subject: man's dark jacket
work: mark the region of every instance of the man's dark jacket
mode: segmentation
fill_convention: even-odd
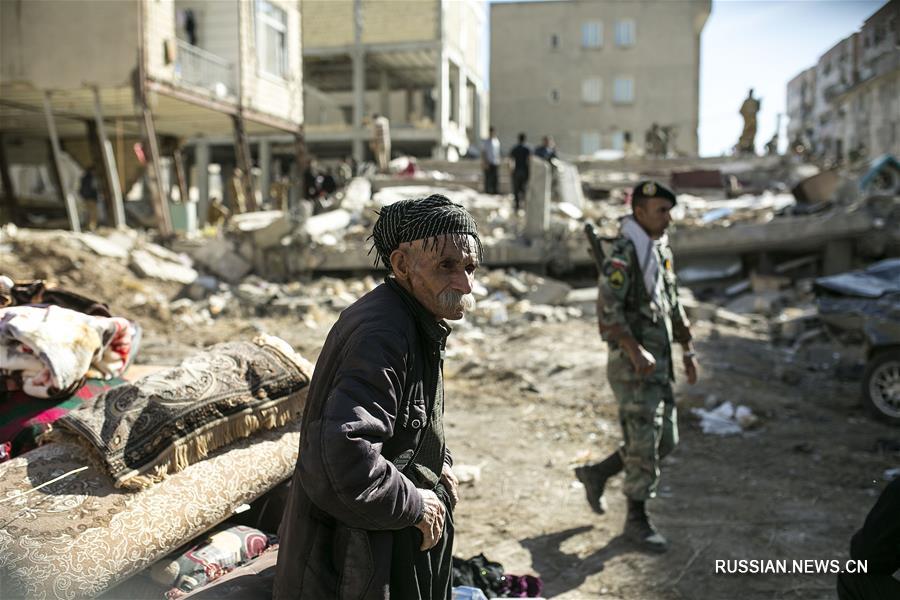
[[[330,332],[314,369],[301,429],[300,452],[293,479],[291,494],[280,529],[280,544],[274,592],[274,599],[389,598],[392,531],[414,526],[424,512],[423,502],[414,484],[397,469],[410,460],[428,423],[428,409],[433,406],[439,378],[440,352],[448,330],[394,281],[389,279],[344,311]]]

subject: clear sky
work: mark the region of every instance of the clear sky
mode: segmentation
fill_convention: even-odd
[[[743,123],[738,110],[749,89],[754,88],[756,96],[762,99],[756,143],[759,152],[775,131],[778,113],[785,112],[787,82],[804,69],[814,65],[820,55],[846,36],[859,29],[865,19],[885,4],[887,0],[715,0],[701,38],[700,153],[705,156],[727,153],[737,142]],[[786,116],[782,121],[782,134],[786,126]],[[642,41],[638,24],[638,44]],[[657,42],[662,52],[665,43]],[[494,3],[511,0],[489,0]],[[782,135],[782,148],[787,144]]]
[[[885,4],[885,0],[715,0],[701,38],[700,155],[718,155],[726,152],[737,142],[743,122],[737,111],[751,86],[762,100],[756,144],[759,151],[775,131],[778,113],[786,111],[786,83],[804,69],[815,64],[819,56],[839,41],[859,28],[864,20]],[[782,123],[782,133],[786,124],[786,116]]]

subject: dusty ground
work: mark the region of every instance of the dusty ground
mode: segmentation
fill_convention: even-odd
[[[673,543],[665,555],[646,555],[618,536],[625,514],[620,478],[613,480],[609,489],[610,513],[600,518],[589,510],[571,468],[579,462],[606,455],[620,440],[615,403],[605,379],[605,349],[590,318],[557,323],[519,321],[476,331],[462,327],[455,332],[446,366],[448,438],[458,464],[482,466],[481,480],[465,488],[457,513],[457,555],[466,557],[482,552],[514,573],[537,573],[544,579],[546,596],[565,598],[682,599],[833,599],[834,575],[716,575],[715,559],[847,559],[848,541],[881,490],[883,470],[897,465],[900,454],[883,449],[896,443],[900,430],[872,421],[858,406],[858,382],[838,382],[830,375],[803,370],[800,383],[789,387],[773,375],[778,357],[763,334],[700,323],[696,331],[702,374],[696,387],[678,387],[681,445],[665,464],[660,497],[649,505],[658,527]],[[335,314],[319,314],[316,323],[288,317],[224,317],[210,326],[188,327],[172,319],[164,305],[180,286],[139,280],[124,267],[110,270],[88,254],[46,246],[28,252],[0,251],[1,270],[17,278],[49,276],[77,291],[107,300],[115,313],[133,317],[145,327],[140,363],[173,364],[194,348],[220,341],[245,338],[260,330],[282,336],[309,358],[314,359]],[[758,429],[725,438],[702,434],[689,408],[703,405],[712,396],[748,406],[762,419]]]

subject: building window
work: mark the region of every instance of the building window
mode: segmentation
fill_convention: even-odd
[[[554,88],[549,91],[549,99],[552,104],[558,104],[560,100],[560,94],[558,89]]]
[[[634,19],[623,19],[617,21],[615,27],[615,42],[618,47],[628,47],[633,46],[636,42],[636,23]]]
[[[600,133],[596,131],[583,131],[581,134],[581,153],[585,155],[591,155],[600,150]]]
[[[599,78],[587,78],[582,81],[582,101],[587,104],[599,104],[602,100],[602,80]]]
[[[256,13],[257,21],[257,50],[259,63],[263,71],[269,74],[284,78],[288,74],[287,55],[287,15],[285,11],[266,0],[258,0]]]
[[[590,21],[584,23],[582,26],[582,47],[587,48],[601,48],[603,43],[603,26],[601,21]]]
[[[617,150],[624,150],[625,146],[625,132],[619,131],[615,131],[612,136],[612,149]]]
[[[560,39],[558,34],[551,34],[550,39],[550,46],[551,50],[555,50],[559,49],[560,45]]]
[[[613,100],[615,103],[622,104],[629,104],[634,102],[634,80],[630,77],[617,77],[614,81]]]

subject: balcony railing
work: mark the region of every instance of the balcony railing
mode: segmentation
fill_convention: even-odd
[[[219,98],[232,97],[236,95],[233,64],[214,54],[179,39],[177,43],[177,57],[175,65],[175,75],[176,79],[190,85],[199,87],[211,91]]]

